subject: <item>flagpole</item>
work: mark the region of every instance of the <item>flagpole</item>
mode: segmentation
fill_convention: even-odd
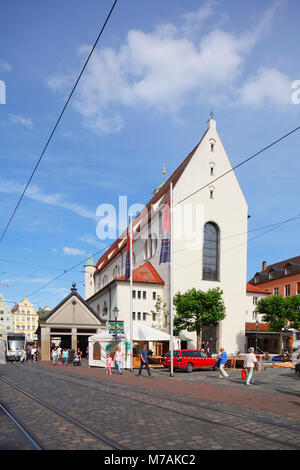
[[[133,303],[132,290],[133,286],[132,269],[133,265],[132,246],[133,244],[132,215],[130,215],[130,370],[132,373],[133,369]]]
[[[171,181],[170,186],[170,346],[171,360],[170,377],[174,377],[174,371],[173,360],[174,354],[173,323],[173,186]]]

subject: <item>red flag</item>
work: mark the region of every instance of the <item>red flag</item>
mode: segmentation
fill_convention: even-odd
[[[11,311],[11,313],[16,313],[19,308],[19,304],[16,304]]]

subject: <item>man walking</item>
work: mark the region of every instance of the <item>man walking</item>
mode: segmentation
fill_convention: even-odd
[[[219,378],[221,379],[225,379],[229,377],[229,375],[224,369],[224,367],[227,361],[227,354],[224,349],[225,348],[220,348],[220,352],[219,371]]]
[[[140,355],[141,361],[138,377],[141,376],[142,372],[142,369],[144,365],[147,369],[147,370],[149,377],[152,377],[151,372],[149,367],[148,358],[148,354],[147,345],[145,344],[142,351]]]

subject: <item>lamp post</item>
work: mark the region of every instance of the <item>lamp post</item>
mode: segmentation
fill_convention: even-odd
[[[256,341],[255,339],[256,345],[256,355],[257,353],[257,343],[258,339],[257,336],[258,326],[259,322],[257,316],[256,318]]]
[[[113,310],[115,321],[115,340],[117,343],[117,321],[119,309],[116,307],[115,306]]]

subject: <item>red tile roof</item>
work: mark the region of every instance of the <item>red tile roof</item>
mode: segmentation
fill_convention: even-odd
[[[245,331],[256,331],[256,323],[245,322]],[[257,331],[269,331],[267,323],[258,323]]]
[[[259,288],[256,286],[250,285],[252,284],[247,283],[246,286],[246,291],[249,292],[255,292],[260,293],[271,294],[271,292],[267,292],[267,291],[261,288]]]
[[[153,283],[160,284],[164,284],[164,282],[152,265],[150,262],[146,262],[146,263],[133,270],[133,281],[136,282]],[[125,280],[125,275],[122,276],[117,278],[117,280]]]

